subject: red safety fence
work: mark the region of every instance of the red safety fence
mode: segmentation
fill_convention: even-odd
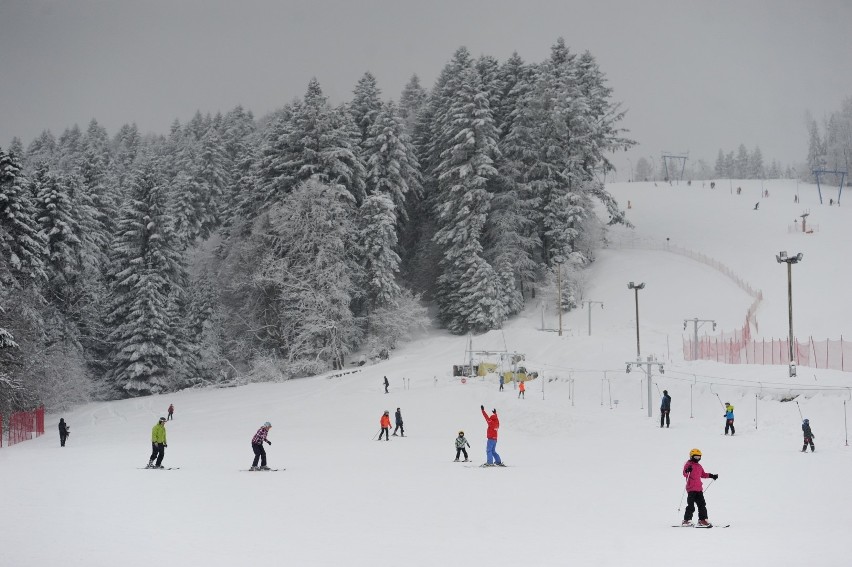
[[[25,441],[44,434],[44,408],[43,406],[31,411],[12,413],[10,417],[8,435],[8,445],[10,446],[20,442]]]
[[[753,340],[749,338],[743,338],[743,334],[736,332],[732,335],[706,336],[699,339],[695,350],[692,337],[684,338],[683,345],[684,360],[712,360],[723,363],[736,364],[784,365],[790,362],[790,344],[788,339],[769,339]],[[852,342],[841,340],[831,340],[815,341],[811,336],[805,343],[794,338],[793,355],[797,365],[821,369],[829,369],[852,372]]]

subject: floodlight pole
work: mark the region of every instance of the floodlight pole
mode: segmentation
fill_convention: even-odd
[[[648,411],[648,417],[652,417],[653,408],[652,399],[652,391],[651,374],[652,366],[656,365],[658,368],[660,373],[664,374],[664,363],[656,362],[650,355],[647,361],[643,362],[639,360],[632,362],[627,362],[626,364],[628,373],[632,366],[640,367],[645,366],[647,385]]]
[[[592,312],[591,305],[594,304],[600,304],[603,309],[603,302],[600,301],[584,300],[580,303],[588,306],[588,335],[591,336],[591,310]]]
[[[789,328],[789,377],[796,377],[794,357],[793,336],[793,319],[792,296],[792,265],[801,261],[803,254],[799,253],[793,256],[788,256],[786,251],[781,251],[776,257],[777,263],[786,263],[788,267],[787,269],[788,281],[788,306]]]
[[[707,323],[712,323],[714,331],[716,328],[716,322],[713,320],[703,320],[696,318],[692,319],[684,319],[684,331],[686,328],[688,323],[693,323],[694,327],[694,337],[692,359],[693,361],[697,360],[697,355],[698,347],[697,349],[698,339],[698,329],[700,326],[700,324]]]
[[[641,360],[640,347],[639,320],[638,293],[639,290],[644,289],[646,283],[635,284],[632,281],[628,283],[628,289],[633,289],[635,293],[635,305],[636,327],[637,360],[637,361]]]

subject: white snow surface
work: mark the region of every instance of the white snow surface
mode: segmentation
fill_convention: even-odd
[[[501,394],[494,376],[464,382],[451,376],[451,365],[463,363],[468,339],[436,329],[395,351],[391,360],[339,377],[319,377],[225,389],[198,390],[87,406],[46,418],[47,435],[1,450],[0,566],[184,566],[286,565],[329,566],[575,565],[652,566],[681,563],[692,565],[849,565],[852,518],[852,455],[845,428],[852,373],[800,367],[798,377],[789,379],[786,367],[683,362],[683,319],[716,319],[720,331],[741,327],[752,299],[719,271],[670,251],[624,248],[601,249],[587,275],[585,298],[606,303],[592,309],[592,335],[588,336],[586,309],[565,314],[563,336],[538,328],[556,326],[555,310],[536,303],[501,330],[472,338],[474,350],[506,349],[526,354],[525,366],[541,373],[521,400],[510,383]],[[692,186],[643,183],[610,185],[636,229],[613,229],[612,237],[654,247],[666,242],[703,253],[725,264],[766,297],[757,312],[761,337],[787,337],[787,268],[774,260],[780,249],[805,255],[793,269],[794,324],[797,337],[834,338],[850,334],[852,208],[827,205],[838,189],[825,187],[821,206],[814,185],[799,184],[800,204],[793,204],[796,181],[720,181],[714,191],[698,180]],[[704,468],[720,477],[704,483],[710,520],[731,529],[678,529],[685,505],[681,468],[693,446],[702,449]],[[639,293],[641,354],[665,363],[665,374],[653,370],[653,418],[648,418],[644,371],[625,372],[625,362],[636,358],[634,292],[627,289],[628,280],[647,283]],[[182,467],[172,471],[142,470],[150,451],[150,430],[171,402],[175,405],[164,465]],[[503,469],[466,466],[483,463],[486,425],[479,407],[496,408],[501,419],[498,452],[509,466]],[[286,471],[249,474],[251,436],[267,420],[271,421],[269,464]],[[407,436],[376,442],[381,413],[402,408]],[[470,441],[472,463],[453,463],[455,435],[462,428]],[[665,388],[673,395],[671,428],[659,429],[659,392]],[[801,454],[800,410],[813,427],[817,452]],[[788,233],[787,226],[809,208],[814,234]],[[722,401],[735,404],[737,434],[725,437]],[[66,447],[60,449],[56,423],[63,416],[73,431]],[[390,394],[383,394],[384,375],[391,381]]]

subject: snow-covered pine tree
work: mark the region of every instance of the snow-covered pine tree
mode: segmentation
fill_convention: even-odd
[[[763,179],[765,176],[765,171],[762,153],[758,145],[757,145],[749,156],[748,163],[748,179]]]
[[[363,144],[368,138],[382,106],[381,93],[375,78],[370,72],[366,72],[359,80],[353,91],[353,97],[349,105],[349,110],[359,134],[358,144]]]
[[[410,192],[416,197],[421,193],[420,174],[415,149],[405,132],[403,123],[393,102],[383,104],[372,125],[368,137],[363,143],[363,153],[366,164],[366,185],[368,195],[388,194],[395,206],[394,216],[406,220],[406,199]]]
[[[404,122],[408,136],[413,136],[414,125],[417,119],[417,116],[421,109],[427,102],[428,98],[428,94],[421,85],[419,77],[414,73],[405,86],[400,96],[399,105],[399,113]]]
[[[483,256],[482,240],[490,207],[489,183],[498,175],[493,161],[499,154],[497,147],[497,131],[490,111],[488,96],[466,50],[462,48],[456,52],[440,94],[446,102],[438,115],[438,135],[434,143],[441,149],[441,161],[436,169],[438,180],[436,215],[439,228],[434,238],[443,249],[442,272],[438,280],[437,299],[441,321],[451,332],[460,334],[471,330],[482,331],[498,328],[507,316],[506,298],[500,295],[497,274]]]
[[[82,243],[78,235],[82,232],[68,190],[70,184],[77,181],[73,176],[60,176],[49,170],[48,163],[42,162],[37,165],[32,181],[33,185],[32,193],[36,195],[36,204],[37,218],[41,231],[46,237],[47,260],[46,264],[49,283],[53,297],[62,303],[66,300],[60,296],[70,291],[81,272],[80,260]]]
[[[6,283],[13,281],[25,286],[32,282],[41,282],[47,279],[45,270],[46,248],[46,239],[39,226],[36,207],[32,200],[30,191],[19,160],[15,155],[9,154],[0,149],[0,252],[0,270]]]
[[[172,228],[164,182],[156,168],[156,160],[145,155],[129,179],[129,195],[121,211],[111,249],[109,273],[110,296],[107,319],[111,349],[106,362],[108,369],[103,379],[120,395],[139,396],[167,390],[175,380],[172,374],[181,324],[175,305],[186,284],[186,274],[179,251],[179,244]]]
[[[722,149],[720,147],[717,157],[714,170],[716,177],[722,178],[725,177],[726,170],[725,157]]]
[[[367,197],[359,210],[359,224],[358,241],[361,254],[363,258],[364,276],[368,306],[368,315],[375,307],[394,306],[401,291],[396,279],[399,268],[400,259],[395,250],[397,244],[396,223],[396,207],[389,195],[380,192]]]
[[[353,281],[359,279],[353,222],[354,200],[349,192],[340,185],[327,185],[310,178],[298,186],[283,202],[271,206],[266,221],[258,223],[267,243],[260,271],[254,278],[255,291],[272,300],[252,314],[263,331],[264,346],[287,360],[287,372],[294,377],[322,371],[330,366],[342,367],[344,356],[358,344],[361,334],[350,307],[357,292]]]
[[[735,172],[734,173],[735,178],[740,179],[748,179],[748,174],[749,154],[747,149],[744,144],[740,144],[734,163]]]
[[[58,145],[55,137],[49,130],[45,130],[30,143],[23,158],[25,162],[28,166],[33,166],[41,161],[55,166],[58,162]]]

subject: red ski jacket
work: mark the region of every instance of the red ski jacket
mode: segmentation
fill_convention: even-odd
[[[492,439],[496,440],[498,437],[499,420],[497,414],[493,413],[489,416],[485,410],[481,410],[484,417],[488,425],[487,434],[487,439]]]

